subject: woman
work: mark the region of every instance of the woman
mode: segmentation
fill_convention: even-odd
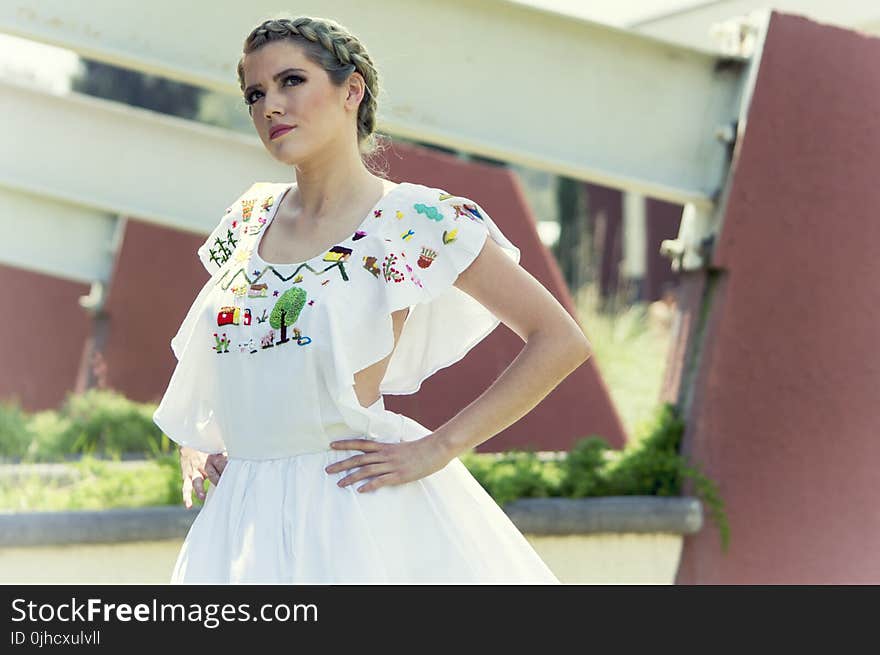
[[[543,286],[518,265],[520,253],[475,201],[410,181],[394,184],[372,174],[362,162],[375,128],[377,74],[363,46],[344,27],[327,19],[266,20],[247,37],[238,70],[239,82],[256,131],[272,157],[295,168],[296,183],[256,183],[232,204],[197,253],[211,275],[170,344],[179,362],[153,420],[180,446],[184,503],[191,508],[193,490],[206,501],[182,545],[171,582],[418,583],[559,583],[520,532],[457,458],[522,417],[590,355],[589,344],[579,327]],[[485,392],[433,433],[409,417],[385,410],[382,393],[413,394],[432,373],[459,360],[502,321],[528,342],[522,353]],[[204,475],[213,483],[205,495]]]

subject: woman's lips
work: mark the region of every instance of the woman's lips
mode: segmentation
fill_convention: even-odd
[[[273,139],[277,138],[295,129],[294,127],[290,127],[288,128],[283,128],[278,130],[271,134],[270,138]]]

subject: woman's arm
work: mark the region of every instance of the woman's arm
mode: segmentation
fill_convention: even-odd
[[[419,439],[397,443],[382,443],[364,439],[345,439],[331,442],[332,449],[359,450],[364,452],[325,467],[328,474],[359,468],[341,479],[336,483],[343,487],[371,477],[357,492],[373,491],[383,486],[401,484],[425,477],[441,469],[459,454],[487,440],[526,414],[591,354],[590,344],[579,326],[543,285],[509,258],[493,239],[487,238],[481,252],[457,278],[455,285],[489,309],[525,341],[526,346],[501,375],[477,398],[435,431]]]
[[[565,309],[539,281],[511,260],[491,238],[487,238],[483,249],[471,265],[460,274],[454,285],[481,303],[526,342],[526,346],[496,380],[481,394],[431,435],[451,458],[486,441],[528,413],[564,379],[592,355],[591,346],[583,331]]]

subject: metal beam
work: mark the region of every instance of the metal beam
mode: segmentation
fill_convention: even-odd
[[[614,28],[502,0],[375,0],[369,4],[335,0],[297,2],[296,10],[306,15],[335,16],[363,39],[380,69],[380,131],[525,165],[674,202],[710,205],[724,184],[727,167],[726,145],[715,138],[717,130],[736,119],[741,80],[739,66],[719,67],[715,56]],[[90,0],[87,4],[65,0],[24,0],[0,5],[0,30],[72,49],[85,56],[238,95],[235,68],[244,36],[264,17],[275,15],[277,4],[264,0],[229,4],[221,13],[207,0],[186,3],[158,0],[149,3]],[[169,171],[152,180],[149,190],[175,185],[191,154],[179,149]],[[220,190],[227,165],[245,171],[234,154],[216,158],[210,174]],[[89,171],[97,176],[114,169],[107,165]],[[141,179],[126,177],[126,194]],[[131,151],[152,161],[151,153]],[[152,130],[139,141],[151,141]]]
[[[718,44],[713,33],[714,25],[745,16],[756,10],[762,10],[770,4],[776,12],[804,15],[816,21],[828,23],[880,35],[880,3],[863,0],[775,0],[771,3],[766,0],[728,0],[724,2],[710,2],[676,11],[631,22],[628,27],[638,33],[707,52],[719,52]]]

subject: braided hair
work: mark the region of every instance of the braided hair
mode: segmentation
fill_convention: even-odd
[[[365,94],[358,109],[357,122],[357,137],[361,155],[372,154],[378,146],[375,134],[378,88],[378,74],[370,56],[361,42],[342,25],[332,19],[301,16],[296,18],[279,18],[266,20],[252,30],[244,41],[243,54],[238,63],[237,72],[240,88],[244,92],[243,57],[272,41],[289,40],[300,46],[308,59],[325,70],[331,82],[337,86],[342,86],[353,72],[358,71],[365,81]],[[250,104],[247,111],[252,112]]]

